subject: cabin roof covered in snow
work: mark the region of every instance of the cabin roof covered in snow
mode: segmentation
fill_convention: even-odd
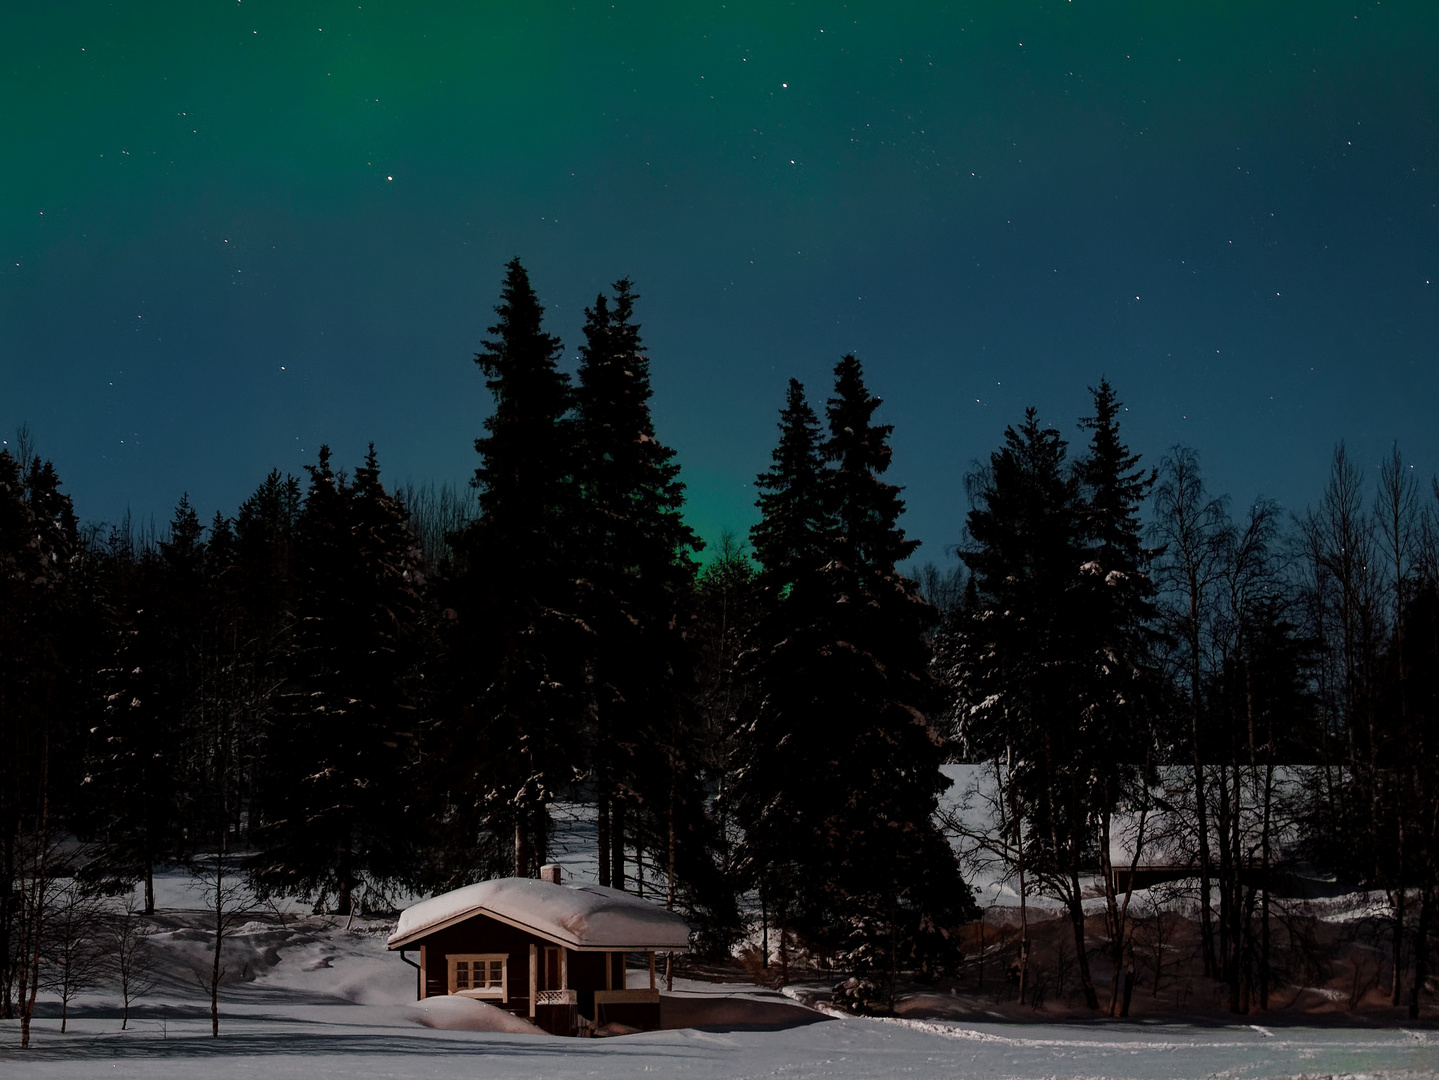
[[[421,902],[402,911],[395,933],[388,940],[388,949],[402,948],[435,931],[481,914],[578,951],[683,951],[688,945],[689,927],[679,915],[629,893],[595,885],[566,885],[526,878],[501,878],[470,885]]]

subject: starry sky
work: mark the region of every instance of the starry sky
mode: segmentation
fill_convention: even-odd
[[[692,523],[709,539],[754,521],[752,477],[767,465],[786,379],[797,375],[821,402],[838,356],[854,350],[895,429],[893,478],[907,487],[906,527],[941,564],[964,524],[963,475],[1031,404],[1077,443],[1089,387],[1107,375],[1127,405],[1126,435],[1151,463],[1177,442],[1198,448],[1212,486],[1243,502],[1261,492],[1297,511],[1318,499],[1337,440],[1371,473],[1394,440],[1424,478],[1439,470],[1439,6],[1429,2],[1149,2],[761,3],[213,0],[75,3],[0,6],[0,434],[26,423],[86,519],[114,521],[127,510],[163,524],[183,491],[204,516],[232,511],[272,466],[299,474],[323,441],[352,466],[374,440],[388,481],[467,481],[488,399],[474,362],[509,257],[524,259],[572,366],[585,306],[616,277],[633,278],[651,358],[659,436],[680,452]]]

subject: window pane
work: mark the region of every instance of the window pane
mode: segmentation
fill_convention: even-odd
[[[489,965],[489,980],[488,985],[493,986],[500,986],[503,982],[503,961],[491,961]]]

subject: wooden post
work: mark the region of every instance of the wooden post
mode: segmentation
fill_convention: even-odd
[[[537,946],[532,943],[529,947],[529,1015],[532,1020],[536,1014],[536,1001],[538,993],[538,974],[539,968]]]
[[[422,944],[420,947],[420,979],[421,987],[420,1000],[426,999],[428,988],[426,946]]]
[[[605,967],[606,971],[605,986],[606,990],[613,990],[613,953],[605,951]]]
[[[559,990],[568,990],[568,950],[561,948],[559,961],[560,965],[559,972],[560,985]]]
[[[648,953],[649,981],[649,989],[653,991],[656,986],[656,982],[655,977],[656,973],[655,962],[655,954],[653,950]]]

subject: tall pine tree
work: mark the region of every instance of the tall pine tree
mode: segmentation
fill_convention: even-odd
[[[415,739],[413,695],[421,620],[415,581],[416,547],[397,506],[381,484],[373,445],[352,486],[331,468],[329,447],[321,447],[297,530],[297,625],[291,671],[278,700],[271,744],[268,802],[275,816],[260,831],[254,878],[264,892],[294,891],[323,903],[332,896],[335,911],[349,914],[361,888],[379,896],[412,873],[409,764]]]
[[[646,845],[664,868],[672,890],[682,875],[693,885],[713,875],[706,863],[713,838],[707,826],[702,788],[695,783],[700,767],[693,702],[694,660],[688,635],[693,619],[694,553],[704,545],[682,520],[684,492],[674,451],[657,440],[649,405],[652,394],[648,359],[634,315],[635,295],[628,279],[615,282],[613,302],[601,294],[587,313],[577,393],[586,578],[591,587],[585,602],[586,622],[594,631],[591,667],[593,694],[593,760],[598,807],[600,884],[626,888],[626,848],[634,849],[637,864]]]
[[[1085,612],[1086,628],[1082,640],[1088,653],[1080,659],[1083,702],[1077,741],[1087,759],[1090,812],[1099,832],[1095,839],[1105,890],[1110,956],[1113,967],[1109,1012],[1127,1012],[1127,994],[1121,1005],[1119,979],[1126,962],[1128,894],[1121,900],[1110,864],[1111,826],[1116,810],[1147,814],[1153,806],[1149,790],[1157,777],[1154,766],[1158,735],[1154,719],[1161,712],[1161,679],[1154,657],[1155,588],[1148,572],[1153,553],[1142,545],[1140,511],[1157,474],[1139,467],[1139,455],[1132,453],[1121,437],[1119,421],[1122,405],[1105,379],[1091,391],[1095,412],[1080,423],[1091,435],[1088,453],[1078,464],[1082,556],[1076,588]]]
[[[446,738],[450,803],[444,810],[456,838],[441,876],[461,880],[499,868],[498,838],[506,832],[514,839],[510,865],[518,876],[533,876],[546,855],[550,803],[581,767],[577,735],[585,694],[584,656],[588,631],[577,615],[576,482],[570,382],[557,365],[561,343],[542,329],[543,309],[518,258],[508,263],[497,320],[477,357],[496,406],[475,446],[482,460],[476,471],[480,516],[455,539],[456,562],[447,649],[451,704]]]
[[[968,548],[961,553],[975,584],[975,604],[964,628],[956,681],[966,714],[961,736],[964,752],[1005,762],[1005,798],[1013,828],[1011,846],[1021,870],[1066,902],[1076,947],[1081,985],[1091,1009],[1098,1005],[1088,964],[1080,876],[1091,855],[1088,760],[1078,737],[1082,727],[1081,705],[1086,669],[1081,596],[1074,586],[1084,554],[1079,485],[1066,460],[1066,443],[1054,429],[1043,426],[1031,407],[1020,426],[1006,429],[1004,445],[969,480]]]
[[[812,571],[819,565],[830,529],[819,421],[806,399],[803,385],[793,377],[788,384],[785,405],[780,414],[780,439],[774,451],[772,466],[755,480],[761,493],[756,503],[762,518],[751,530],[751,541],[761,568],[759,585],[770,593],[772,601],[801,574]]]
[[[872,421],[880,402],[867,391],[858,360],[846,355],[835,368],[835,396],[828,402],[824,501],[832,526],[817,533],[818,559],[799,570],[772,612],[748,661],[759,702],[743,734],[747,751],[736,787],[748,854],[762,895],[778,903],[782,933],[789,918],[814,948],[840,956],[857,974],[841,995],[857,1010],[890,1010],[898,970],[915,967],[931,972],[958,956],[948,932],[973,910],[952,852],[934,823],[938,797],[948,784],[940,770],[944,746],[927,719],[934,698],[925,633],[935,614],[895,564],[915,550],[897,523],[903,507],[898,488],[882,479],[890,464],[889,427]],[[781,427],[785,435],[803,426],[802,412],[794,415]]]

